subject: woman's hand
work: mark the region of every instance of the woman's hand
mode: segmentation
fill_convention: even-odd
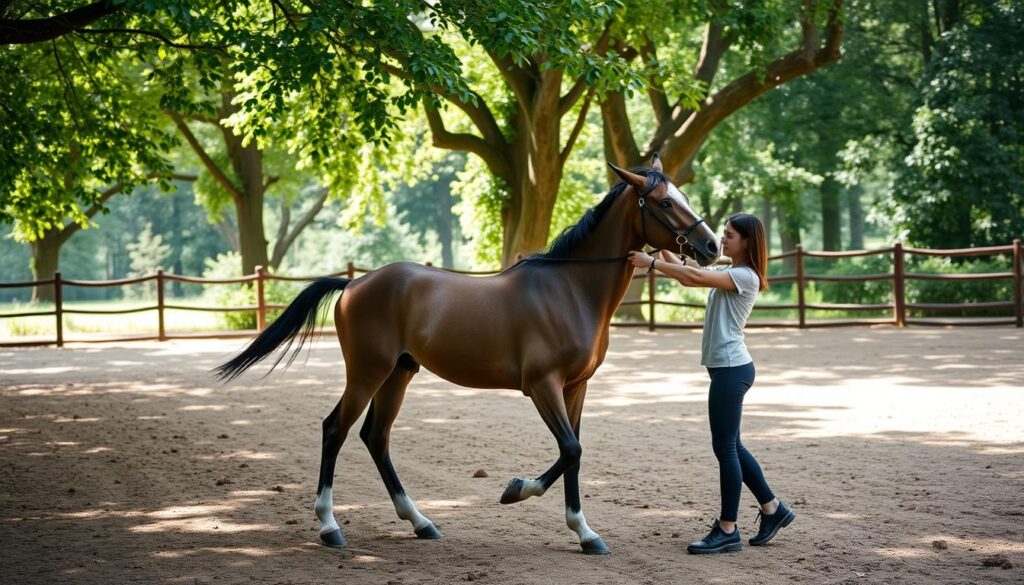
[[[654,258],[643,251],[634,250],[629,252],[628,257],[629,262],[635,267],[640,268],[651,268]]]
[[[659,260],[663,261],[667,263],[679,265],[686,265],[685,260],[681,258],[677,255],[667,250],[661,250]]]

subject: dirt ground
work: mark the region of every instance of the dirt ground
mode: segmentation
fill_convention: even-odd
[[[394,463],[409,493],[446,536],[440,541],[416,541],[408,523],[398,520],[371,459],[354,432],[342,450],[335,487],[335,511],[351,546],[345,551],[319,547],[312,509],[319,461],[320,421],[330,411],[344,386],[344,367],[336,341],[323,341],[285,373],[261,379],[261,369],[226,387],[213,382],[207,371],[241,346],[241,340],[85,345],[64,349],[0,349],[0,583],[401,583],[478,581],[488,583],[895,583],[1024,583],[1024,332],[1015,328],[946,329],[754,330],[747,335],[759,376],[745,403],[744,442],[759,458],[773,487],[800,515],[771,545],[708,558],[688,556],[684,545],[702,535],[718,510],[717,470],[706,420],[707,375],[699,366],[699,332],[615,331],[606,363],[591,382],[583,420],[581,488],[587,520],[614,551],[607,557],[584,557],[565,522],[561,481],[544,496],[505,507],[497,503],[504,486],[514,475],[536,476],[553,462],[558,451],[530,402],[518,392],[462,389],[423,372],[414,380],[392,438]],[[745,538],[755,534],[755,500],[744,492],[739,524]]]

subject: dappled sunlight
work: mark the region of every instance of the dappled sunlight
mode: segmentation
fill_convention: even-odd
[[[206,459],[232,459],[255,460],[272,460],[278,458],[278,454],[269,452],[262,452],[247,450],[235,451],[228,453],[211,456],[207,456],[197,457],[201,460]]]
[[[206,553],[211,553],[223,555],[231,554],[249,557],[264,557],[276,554],[281,554],[282,550],[273,550],[268,548],[254,547],[202,547],[187,550],[167,551],[160,551],[152,553],[154,557],[169,559],[177,559],[200,555]]]
[[[74,374],[5,375],[0,386],[0,492],[5,494],[0,536],[15,559],[42,556],[56,568],[48,575],[81,582],[116,581],[115,575],[163,583],[211,582],[215,576],[259,574],[272,583],[300,574],[353,582],[383,575],[400,582],[464,580],[469,574],[420,573],[425,559],[439,559],[448,567],[474,566],[472,578],[487,582],[516,581],[515,570],[539,555],[565,555],[570,567],[609,567],[649,550],[658,557],[651,581],[669,581],[689,559],[678,554],[715,514],[717,477],[707,422],[708,373],[699,364],[700,332],[614,333],[606,361],[590,381],[583,415],[584,460],[579,480],[586,518],[619,555],[597,560],[575,556],[576,539],[565,527],[562,481],[545,495],[514,507],[496,503],[509,477],[536,477],[558,457],[555,443],[530,399],[517,390],[465,389],[423,371],[413,379],[392,435],[394,466],[420,511],[436,522],[447,538],[439,543],[418,541],[408,523],[399,518],[360,435],[362,417],[351,427],[335,474],[334,513],[351,545],[345,552],[320,547],[313,513],[323,420],[341,397],[345,379],[341,355],[333,341],[287,372],[262,378],[258,372],[226,386],[212,382],[207,370],[229,355],[237,341],[135,345],[14,353],[13,368],[73,366]],[[1014,572],[981,566],[987,555],[1004,554],[1016,567],[1024,552],[1017,538],[1021,509],[1024,402],[1019,396],[1024,370],[1013,331],[990,352],[992,333],[953,340],[937,331],[854,330],[829,332],[759,331],[749,336],[759,375],[745,399],[743,438],[764,465],[774,489],[801,514],[795,529],[767,551],[798,565],[833,568],[821,581],[841,582],[923,567],[935,576],[952,562],[976,565],[979,581]],[[763,566],[776,558],[752,549],[727,561]],[[744,491],[740,520],[746,538],[757,507]],[[734,576],[700,574],[701,582],[735,582]],[[65,543],[59,556],[38,544],[57,539]],[[849,547],[830,542],[838,532],[848,536]],[[631,574],[624,568],[605,580],[619,582]],[[60,481],[47,483],[57,469]]]
[[[470,506],[479,501],[478,498],[466,497],[468,498],[437,500],[422,500],[417,502],[417,506],[422,510],[439,509],[450,509]]]
[[[248,524],[234,523],[213,517],[204,517],[202,518],[186,518],[153,522],[137,526],[130,529],[131,532],[140,533],[163,532],[211,533],[233,533],[255,531],[271,531],[279,529],[266,524]]]
[[[70,367],[37,367],[35,368],[21,368],[23,369],[7,368],[4,370],[4,374],[14,376],[14,375],[25,376],[40,376],[66,373],[74,370]]]
[[[186,412],[197,411],[220,411],[227,410],[229,406],[221,404],[211,404],[207,405],[189,405],[181,407],[178,410]]]

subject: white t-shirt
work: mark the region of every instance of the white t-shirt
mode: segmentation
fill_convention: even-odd
[[[753,361],[745,345],[743,329],[752,310],[760,285],[759,276],[751,267],[730,267],[725,269],[736,285],[736,292],[712,287],[708,295],[702,341],[702,357],[701,364],[707,367],[731,367],[745,365]]]

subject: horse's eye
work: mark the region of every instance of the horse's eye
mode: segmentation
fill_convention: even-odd
[[[665,208],[670,208],[671,206],[671,202],[669,201],[663,201],[659,203],[660,207]]]

